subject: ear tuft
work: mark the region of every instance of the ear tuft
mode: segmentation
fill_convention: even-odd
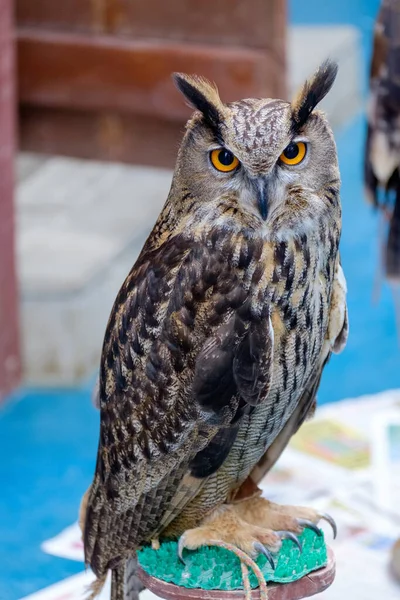
[[[189,102],[192,107],[202,112],[207,123],[214,129],[218,129],[222,116],[224,106],[219,96],[216,86],[204,78],[196,75],[188,75],[180,73],[173,73],[173,79],[177,87]]]
[[[318,69],[310,80],[306,81],[299,93],[292,102],[293,122],[294,129],[298,129],[303,126],[316,106],[327,94],[330,90],[335,80],[338,69],[338,64],[327,59]]]

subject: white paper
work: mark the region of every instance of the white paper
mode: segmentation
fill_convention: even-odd
[[[84,556],[83,543],[81,537],[81,531],[77,522],[76,523],[65,529],[58,535],[46,541],[41,545],[41,549],[48,554],[68,559],[84,562]]]

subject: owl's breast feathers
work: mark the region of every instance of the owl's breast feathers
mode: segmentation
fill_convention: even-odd
[[[247,418],[280,389],[280,403],[288,402],[289,389],[298,397],[319,357],[327,329],[330,298],[337,257],[339,230],[322,228],[318,240],[303,238],[273,243],[240,234],[229,235],[215,228],[196,242],[186,233],[172,237],[156,249],[144,250],[119,292],[108,323],[103,349],[100,376],[101,427],[96,471],[89,497],[84,532],[85,558],[99,577],[132,553],[156,531],[164,529],[191,500],[207,479],[221,467],[234,445],[242,418]]]

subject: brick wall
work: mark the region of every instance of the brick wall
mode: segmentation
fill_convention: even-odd
[[[217,82],[223,100],[228,101],[246,97],[284,97],[286,80],[285,40],[286,24],[286,0],[243,0],[239,3],[228,0],[202,0],[196,3],[184,0],[62,0],[62,11],[57,0],[16,0],[21,147],[28,150],[173,167],[184,124],[190,112],[171,82],[171,72],[178,71],[201,74]]]
[[[13,187],[13,160],[15,140],[14,99],[14,56],[12,22],[12,0],[0,0],[0,401],[18,383],[20,375],[20,367],[18,333],[18,309],[15,268],[14,245]]]

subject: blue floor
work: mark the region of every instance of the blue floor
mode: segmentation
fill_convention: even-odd
[[[76,520],[80,499],[93,474],[98,432],[98,414],[90,403],[90,388],[81,390],[51,391],[25,391],[14,396],[0,414],[0,600],[15,600],[82,570],[82,564],[46,555],[39,548],[41,542],[58,533],[60,529]]]
[[[400,348],[395,325],[394,309],[391,292],[387,285],[383,286],[379,305],[372,305],[372,294],[377,262],[377,222],[376,213],[363,201],[363,189],[361,175],[361,163],[365,126],[364,116],[358,116],[337,138],[342,185],[343,229],[341,244],[342,261],[348,285],[348,304],[350,320],[350,336],[345,352],[332,358],[325,371],[320,390],[319,399],[323,403],[349,397],[376,392],[400,386]]]
[[[23,391],[16,394],[0,412],[0,600],[15,600],[82,570],[82,564],[49,556],[40,551],[40,543],[75,521],[81,496],[90,482],[93,473],[98,431],[98,414],[90,403],[90,385],[79,390]],[[393,306],[389,290],[384,288],[379,306],[372,306],[371,297],[376,264],[376,218],[363,201],[361,177],[361,160],[365,118],[359,116],[337,136],[342,178],[342,198],[344,218],[342,245],[342,257],[349,288],[348,300],[351,326],[351,335],[345,353],[333,359],[325,371],[319,397],[323,403],[400,386],[400,352],[396,334]],[[295,22],[348,22],[360,26],[365,34],[366,50],[378,2],[374,0],[323,3],[319,0],[291,1],[291,20]]]

